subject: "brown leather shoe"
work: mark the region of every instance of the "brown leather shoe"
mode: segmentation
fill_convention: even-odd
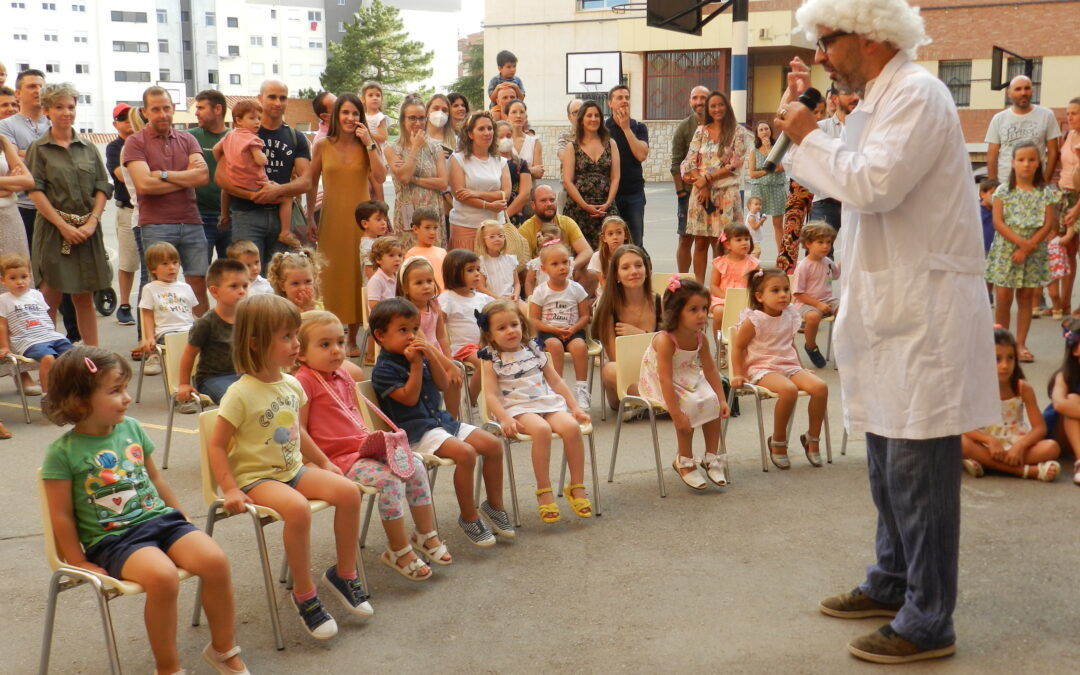
[[[875,631],[854,640],[848,645],[848,651],[859,659],[881,664],[902,664],[923,660],[947,657],[955,653],[955,643],[936,649],[922,649],[897,634],[888,624]]]
[[[880,616],[885,617],[895,617],[902,604],[889,604],[881,603],[869,597],[857,587],[853,591],[826,598],[819,602],[819,608],[822,613],[838,618],[855,619]]]

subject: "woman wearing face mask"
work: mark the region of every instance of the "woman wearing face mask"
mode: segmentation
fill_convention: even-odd
[[[391,171],[396,195],[393,216],[394,232],[409,232],[413,213],[417,208],[430,207],[441,213],[443,204],[442,194],[448,187],[448,169],[438,141],[429,137],[425,130],[426,115],[422,100],[414,96],[408,96],[401,105],[399,119],[401,132],[398,139],[385,147],[386,158]],[[445,236],[441,227],[435,245],[441,247],[445,246]]]
[[[450,102],[444,94],[435,94],[429,100],[426,107],[427,126],[425,130],[427,137],[439,142],[445,158],[448,159],[458,144],[457,137],[452,127],[448,124],[450,117]]]
[[[529,165],[514,149],[513,130],[511,124],[506,121],[498,121],[496,127],[497,149],[500,157],[506,159],[510,175],[511,190],[510,201],[506,209],[506,213],[512,223],[519,226],[524,220],[523,211],[529,200],[533,183]]]
[[[453,205],[449,215],[451,230],[450,248],[460,248],[472,250],[475,240],[475,231],[484,220],[495,220],[501,224],[505,222],[504,215],[511,191],[510,173],[506,160],[498,155],[495,141],[494,124],[490,113],[478,110],[467,117],[458,151],[451,156],[450,177],[450,187],[453,198]]]

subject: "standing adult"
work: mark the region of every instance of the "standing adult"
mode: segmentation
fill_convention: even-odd
[[[18,100],[16,98],[14,90],[6,86],[0,85],[0,121],[17,114],[19,110]]]
[[[847,115],[853,111],[859,100],[858,94],[830,88],[827,97],[834,111],[831,117],[819,121],[818,125],[830,138],[840,139]],[[810,220],[820,220],[826,222],[838,232],[841,226],[841,205],[838,200],[823,194],[814,195],[811,206],[810,215]]]
[[[470,112],[470,106],[468,100],[462,93],[452,92],[445,97],[449,106],[449,121],[450,127],[456,137],[460,134],[463,128],[465,120]]]
[[[710,90],[699,84],[691,89],[689,103],[691,112],[675,129],[672,139],[670,172],[672,177],[677,199],[677,228],[678,244],[676,254],[677,271],[684,273],[690,270],[694,237],[686,234],[687,217],[690,195],[690,189],[682,179],[681,165],[689,150],[690,143],[699,126],[704,123],[706,101]]]
[[[128,169],[137,194],[139,213],[137,244],[141,243],[140,258],[152,244],[163,242],[171,243],[179,252],[185,279],[194,292],[198,302],[193,312],[198,318],[208,307],[205,284],[205,274],[208,267],[206,238],[196,201],[195,188],[208,183],[208,170],[198,141],[190,134],[173,129],[174,107],[169,93],[161,87],[151,86],[144,91],[141,113],[147,121],[147,127],[127,139],[122,153],[124,166]]]
[[[498,155],[506,161],[510,177],[510,193],[505,214],[513,225],[518,226],[526,219],[525,210],[531,196],[533,181],[528,161],[515,151],[513,143],[513,128],[510,122],[503,120],[496,122],[496,142]]]
[[[913,61],[917,47],[928,42],[918,10],[903,0],[809,0],[796,13],[797,22],[817,44],[816,58],[839,88],[860,93],[861,103],[847,118],[843,139],[832,139],[819,129],[812,113],[794,100],[809,84],[809,68],[795,58],[775,124],[797,145],[787,155],[788,172],[813,191],[832,195],[841,201],[845,235],[838,245],[843,272],[834,341],[846,421],[852,434],[865,433],[871,494],[878,512],[876,562],[867,569],[866,580],[853,591],[821,601],[822,612],[840,618],[895,615],[891,622],[847,646],[856,657],[885,664],[948,656],[956,650],[952,615],[957,595],[960,511],[961,433],[1000,421],[990,310],[982,275],[984,264],[980,218],[964,136],[951,94],[942,82]]]
[[[474,249],[476,230],[484,220],[495,220],[501,224],[505,222],[504,214],[511,191],[510,173],[506,161],[497,154],[494,133],[494,122],[490,113],[483,111],[475,111],[467,118],[458,151],[451,156],[450,171],[450,188],[453,198],[453,205],[449,215],[451,229],[450,248]]]
[[[270,183],[254,193],[234,185],[228,180],[227,159],[222,157],[215,175],[217,185],[234,197],[230,203],[233,240],[247,239],[255,243],[259,250],[264,275],[271,254],[287,249],[278,239],[280,228],[278,205],[284,200],[290,200],[309,191],[310,181],[307,174],[311,157],[310,147],[307,138],[284,122],[284,114],[288,101],[288,88],[282,81],[271,79],[263,82],[257,98],[262,107],[261,126],[257,134],[264,143],[263,153],[268,157],[265,169]]]
[[[567,106],[567,116],[570,126],[567,132],[559,135],[556,141],[556,156],[559,161],[559,170],[557,175],[561,178],[563,170],[561,161],[563,154],[563,150],[574,141],[578,114],[584,102],[582,99],[576,98],[570,100]],[[565,189],[559,189],[557,196],[557,210],[562,213],[566,204],[567,194]]]
[[[28,69],[19,73],[16,78],[15,94],[19,109],[18,113],[0,121],[0,133],[16,145],[20,157],[25,159],[26,153],[30,145],[39,138],[49,129],[50,123],[42,108],[41,94],[45,84],[44,72],[34,69]],[[33,202],[26,191],[18,194],[17,203],[24,226],[26,239],[32,250],[33,231],[37,212]]]
[[[1032,103],[1033,87],[1031,80],[1022,74],[1011,79],[1007,94],[1011,105],[993,116],[985,138],[988,145],[987,158],[987,177],[1003,183],[1008,182],[1011,169],[1013,147],[1022,142],[1032,142],[1038,148],[1043,165],[1043,175],[1049,177],[1053,175],[1057,164],[1059,149],[1060,128],[1053,112],[1049,109]]]
[[[1069,129],[1061,145],[1060,161],[1061,169],[1059,184],[1061,195],[1060,208],[1061,228],[1077,227],[1080,214],[1080,96],[1069,101],[1066,110],[1066,118]],[[1076,258],[1078,246],[1078,236],[1073,236],[1066,246],[1066,252],[1070,262],[1070,273],[1062,279],[1062,296],[1065,313],[1070,313],[1072,292],[1076,276]],[[1080,309],[1072,316],[1080,318]]]
[[[512,129],[512,136],[514,151],[519,157],[528,163],[531,176],[535,180],[541,179],[544,174],[541,144],[536,136],[527,132],[527,108],[523,100],[516,99],[509,102],[506,115]]]
[[[69,83],[48,86],[41,97],[41,104],[50,118],[51,128],[27,149],[26,164],[34,179],[34,185],[28,192],[37,210],[32,251],[34,277],[52,312],[58,308],[62,294],[70,294],[81,338],[86,345],[98,346],[98,333],[93,292],[111,285],[111,273],[106,256],[100,222],[106,203],[113,189],[101,157],[96,147],[77,133],[74,126],[79,92]]]
[[[556,196],[552,187],[545,184],[538,184],[533,191],[532,209],[534,213],[517,230],[528,243],[530,259],[539,255],[537,236],[545,224],[553,223],[559,227],[563,244],[569,247],[573,255],[572,272],[574,280],[581,284],[591,296],[595,291],[598,281],[595,275],[587,269],[593,254],[593,249],[575,221],[566,215],[558,215],[556,205]]]
[[[417,208],[431,208],[442,215],[443,195],[448,186],[448,168],[438,140],[428,137],[425,130],[426,116],[423,101],[416,96],[408,96],[403,100],[399,113],[400,134],[395,141],[385,146],[386,161],[393,177],[395,197],[392,225],[395,233],[409,233],[413,214]],[[445,246],[445,237],[441,226],[436,246]]]
[[[764,165],[775,140],[771,127],[767,122],[759,122],[755,128],[754,143],[755,150],[746,161],[751,187],[751,197],[758,197],[762,202],[762,213],[771,217],[777,249],[782,249],[782,218],[786,205],[788,180],[781,165],[777,165],[773,170],[766,170]]]
[[[358,253],[362,234],[355,221],[355,209],[359,203],[369,200],[369,178],[379,185],[386,179],[386,169],[378,147],[365,123],[363,104],[357,94],[345,93],[336,99],[328,136],[316,144],[305,181],[315,186],[322,177],[325,187],[325,199],[317,229],[318,249],[327,262],[322,271],[320,283],[325,309],[334,313],[348,328],[347,350],[350,356],[361,355],[356,345],[358,325],[362,315],[361,270]],[[307,216],[312,219],[311,205]]]
[[[615,210],[627,223],[634,244],[643,248],[644,215],[646,203],[642,165],[649,155],[648,132],[646,125],[630,118],[630,89],[622,84],[614,86],[609,92],[607,101],[612,115],[606,122],[606,126],[618,149],[618,161],[620,166],[618,186],[615,201]]]
[[[209,89],[197,93],[195,114],[198,124],[197,128],[188,131],[198,142],[207,165],[209,176],[207,184],[196,188],[196,201],[201,217],[207,242],[207,260],[210,264],[216,249],[218,258],[225,258],[227,249],[232,240],[228,214],[223,214],[221,208],[221,189],[214,180],[217,164],[213,151],[214,146],[228,133],[224,122],[227,105],[224,95],[217,90]]]
[[[711,245],[729,224],[741,224],[743,220],[741,201],[739,197],[739,177],[750,146],[749,134],[737,124],[734,113],[725,94],[715,90],[707,96],[704,122],[695,132],[681,167],[684,183],[692,186],[689,201],[686,234],[694,238],[693,268],[696,279],[701,283],[707,283],[706,275]]]
[[[598,248],[603,219],[610,215],[623,215],[614,204],[621,177],[620,151],[610,136],[599,105],[594,101],[585,101],[581,107],[576,118],[574,141],[561,151],[562,181],[567,197],[562,213],[578,224],[590,245]]]
[[[132,219],[134,207],[121,167],[121,153],[127,138],[133,134],[130,118],[133,108],[125,103],[121,103],[113,108],[113,125],[119,135],[106,146],[105,157],[106,167],[114,186],[113,195],[116,207],[116,230],[118,250],[118,267],[117,272],[120,302],[116,314],[117,323],[121,325],[135,325],[130,302],[135,273],[139,270],[141,262],[132,226]]]
[[[19,156],[16,146],[5,137],[0,136],[0,253],[20,253],[28,257],[30,253],[21,218],[16,205],[16,193],[33,188],[34,179]]]
[[[458,140],[460,136],[460,128],[456,128],[451,124],[450,111],[450,102],[444,94],[435,94],[427,101],[426,112],[426,136],[440,143],[442,150],[447,161],[458,145]]]

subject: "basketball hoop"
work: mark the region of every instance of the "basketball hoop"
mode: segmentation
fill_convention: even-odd
[[[610,9],[613,14],[620,15],[624,15],[630,12],[636,12],[645,11],[648,3],[642,2],[630,2],[612,6]]]

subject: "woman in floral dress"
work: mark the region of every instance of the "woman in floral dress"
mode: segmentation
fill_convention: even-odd
[[[418,98],[410,96],[405,99],[401,106],[399,120],[401,134],[395,142],[386,146],[385,151],[387,162],[393,176],[393,182],[396,196],[392,221],[393,234],[404,236],[410,232],[412,215],[415,210],[421,208],[432,208],[441,214],[443,204],[442,193],[446,190],[448,182],[448,172],[439,141],[428,137],[425,131],[426,114],[423,102]],[[445,247],[445,234],[441,226],[435,246]]]
[[[613,202],[618,188],[620,173],[620,161],[617,147],[611,140],[604,124],[603,115],[598,104],[593,101],[586,101],[580,108],[575,127],[575,140],[564,148],[560,154],[563,170],[562,182],[567,194],[566,202],[562,213],[574,220],[593,249],[598,250],[602,222],[608,215],[618,215]]]

